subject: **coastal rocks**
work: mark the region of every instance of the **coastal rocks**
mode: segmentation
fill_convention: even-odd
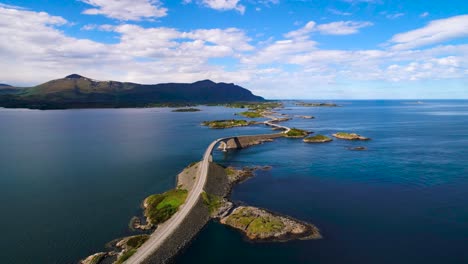
[[[248,206],[239,206],[233,210],[230,214],[220,219],[221,223],[232,227],[241,231],[252,241],[287,241],[297,239],[317,239],[321,238],[318,228],[311,224],[305,223],[292,218],[278,215],[259,208]]]
[[[333,136],[340,139],[351,140],[370,140],[370,138],[364,137],[358,134],[354,133],[340,132],[336,132],[338,133],[333,134]]]
[[[100,252],[89,256],[85,259],[80,261],[79,263],[82,264],[98,264],[110,253],[106,252]]]
[[[320,143],[331,142],[332,140],[332,139],[326,136],[322,135],[316,135],[314,136],[305,138],[305,139],[302,140],[307,143]]]
[[[356,151],[362,151],[367,150],[367,148],[362,146],[357,146],[359,147],[348,147],[349,150]]]
[[[140,246],[149,239],[149,235],[143,234],[145,235],[138,235],[127,237],[110,242],[109,245],[115,250],[108,252],[102,252],[94,254],[79,262],[81,264],[103,264],[107,263],[120,264],[124,262],[134,254]]]
[[[146,223],[145,224],[141,223],[143,222],[141,218],[139,217],[134,216],[130,221],[130,223],[129,225],[132,230],[142,230],[144,231],[149,230],[153,228],[153,225],[150,223],[146,221]]]
[[[180,109],[175,109],[171,111],[173,112],[198,112],[202,110],[195,108],[178,108]]]
[[[315,117],[314,116],[304,115],[301,115],[297,116],[298,118],[307,119],[314,119]]]
[[[265,171],[270,170],[273,168],[270,166],[256,166],[252,167],[244,167],[241,169],[237,169],[233,167],[229,167],[225,168],[225,171],[231,185],[242,182],[248,179],[249,178],[254,176],[254,172],[257,170],[263,170]]]
[[[334,103],[309,103],[299,102],[301,103],[297,103],[295,104],[299,106],[310,107],[336,107],[340,106]]]

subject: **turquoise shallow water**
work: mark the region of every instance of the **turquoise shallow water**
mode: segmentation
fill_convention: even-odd
[[[292,115],[315,115],[316,119],[293,119],[288,125],[327,134],[342,130],[357,132],[374,139],[367,142],[334,141],[326,144],[308,145],[299,140],[284,139],[228,154],[215,152],[215,160],[226,165],[272,165],[272,170],[258,173],[256,177],[236,187],[231,195],[234,200],[284,213],[317,224],[324,236],[323,240],[256,244],[245,241],[239,232],[211,222],[177,259],[176,263],[257,263],[261,261],[280,263],[465,263],[468,259],[468,155],[468,101],[428,101],[421,105],[398,101],[343,101],[341,108],[303,108],[289,104],[283,112]],[[200,159],[206,146],[214,139],[224,135],[266,133],[269,129],[261,126],[223,130],[210,130],[198,124],[204,120],[231,118],[239,110],[205,106],[200,113],[171,113],[169,109],[126,109],[54,111],[0,110],[0,203],[2,234],[0,238],[0,258],[7,263],[73,263],[89,254],[103,249],[106,242],[127,234],[129,218],[139,212],[139,202],[149,194],[166,190],[174,186],[174,176],[192,161]],[[367,152],[348,151],[347,146],[367,146]]]

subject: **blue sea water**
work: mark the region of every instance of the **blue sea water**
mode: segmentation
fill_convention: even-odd
[[[215,152],[215,160],[221,164],[238,166],[271,165],[270,171],[258,171],[255,177],[235,187],[232,194],[232,200],[266,208],[313,223],[319,227],[324,237],[320,240],[282,243],[253,243],[246,241],[240,233],[214,222],[209,223],[191,244],[176,258],[177,263],[342,263],[468,263],[468,101],[428,101],[418,104],[408,101],[339,101],[343,108],[315,108],[299,107],[288,101],[282,113],[292,115],[314,115],[316,120],[296,118],[284,124],[328,135],[340,131],[353,131],[373,139],[365,142],[336,140],[325,144],[305,144],[301,140],[285,139],[229,153]],[[202,107],[202,113],[172,113],[168,108],[42,111],[0,109],[0,224],[3,230],[0,240],[0,258],[3,263],[74,263],[79,259],[103,249],[106,242],[128,234],[128,222],[133,215],[138,214],[141,200],[149,194],[164,191],[174,186],[176,174],[192,161],[200,159],[206,146],[214,139],[228,135],[266,133],[269,129],[262,126],[217,130],[211,130],[198,124],[204,120],[232,118],[240,110],[215,107]],[[351,146],[366,146],[367,151],[349,151]]]

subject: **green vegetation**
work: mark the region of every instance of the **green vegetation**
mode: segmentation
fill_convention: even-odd
[[[216,213],[223,203],[223,201],[222,197],[204,192],[203,191],[202,196],[203,200],[205,205],[207,205],[211,214]]]
[[[286,137],[298,138],[307,136],[309,133],[308,131],[295,128],[291,128],[291,130],[286,133]]]
[[[281,231],[285,226],[281,219],[272,215],[268,213],[263,213],[263,212],[259,214],[258,209],[247,208],[243,208],[236,211],[232,214],[226,219],[226,224],[230,225],[234,227],[239,228],[246,231],[249,237],[255,237],[263,233],[272,233]]]
[[[229,216],[226,220],[226,224],[239,228],[246,230],[249,224],[254,220],[256,216],[252,214],[251,213],[247,208],[243,208],[241,209],[236,211],[230,215]]]
[[[297,103],[295,104],[299,106],[310,107],[336,107],[340,106],[334,103],[309,103],[299,102],[301,103]]]
[[[245,108],[253,111],[262,110],[270,110],[276,108],[280,108],[284,105],[280,102],[232,102],[234,103],[218,104],[207,104],[210,106],[222,106],[230,108]]]
[[[137,235],[139,236],[134,236],[128,239],[126,245],[129,247],[134,248],[138,248],[142,245],[149,239],[149,235]]]
[[[188,190],[179,189],[175,189],[166,192],[162,194],[156,194],[149,196],[146,200],[147,206],[145,210],[145,214],[153,225],[156,225],[164,222],[169,219],[172,215],[176,213],[178,209],[185,201],[188,194]]]
[[[248,118],[259,118],[263,117],[263,114],[259,111],[247,111],[239,113],[241,115]]]
[[[232,167],[229,167],[225,168],[225,171],[228,176],[232,176],[236,174],[236,170]]]
[[[284,227],[284,226],[283,222],[279,219],[274,217],[258,217],[252,221],[248,227],[247,231],[254,234],[277,232],[281,231]]]
[[[208,80],[191,83],[172,83],[145,85],[134,83],[111,81],[99,81],[73,74],[61,79],[54,80],[32,87],[22,89],[17,91],[11,87],[3,85],[0,91],[0,106],[10,108],[55,109],[86,108],[113,108],[136,107],[150,107],[167,106],[186,107],[192,104],[221,103],[226,103],[238,101],[257,102],[264,102],[263,98],[252,94],[249,90],[233,84],[217,83]]]
[[[211,128],[218,129],[229,128],[242,126],[246,126],[254,124],[256,122],[251,122],[244,120],[237,120],[234,119],[230,120],[224,120],[204,121],[202,124],[202,125],[207,126]]]
[[[127,251],[126,251],[120,256],[116,262],[113,263],[115,264],[121,264],[125,262],[127,260],[133,255],[137,252],[137,249],[131,249]]]
[[[309,143],[315,143],[328,142],[332,141],[332,139],[326,136],[322,135],[316,135],[314,136],[305,138],[303,141]]]
[[[178,109],[172,110],[172,112],[197,112],[202,110],[195,108],[180,108]]]

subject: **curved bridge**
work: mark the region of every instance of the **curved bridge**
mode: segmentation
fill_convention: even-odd
[[[209,163],[212,162],[212,153],[217,144],[221,144],[221,148],[227,149],[232,147],[233,148],[242,148],[248,145],[249,142],[256,141],[263,139],[270,139],[280,137],[282,137],[284,132],[291,130],[287,127],[271,123],[275,118],[264,122],[264,124],[270,126],[286,130],[282,133],[258,135],[252,135],[228,137],[216,139],[209,145],[204,154],[199,167],[198,176],[194,185],[188,194],[185,202],[181,207],[178,212],[165,222],[159,225],[155,231],[151,235],[147,242],[143,244],[133,256],[128,259],[125,263],[130,264],[134,264],[141,263],[151,256],[178,227],[191,211],[198,201],[200,197],[208,177]]]

